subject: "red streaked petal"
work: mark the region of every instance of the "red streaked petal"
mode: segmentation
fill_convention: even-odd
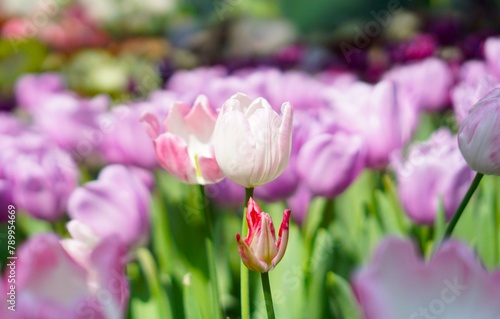
[[[266,263],[259,261],[253,252],[250,248],[242,238],[240,234],[236,234],[236,239],[238,246],[239,253],[245,266],[251,270],[262,272],[266,272],[270,270],[270,267]]]
[[[278,249],[278,253],[277,254],[272,261],[272,268],[273,268],[280,262],[284,255],[287,247],[289,230],[289,222],[291,211],[288,209],[284,211],[284,215],[280,228],[279,232],[279,236],[277,245]]]

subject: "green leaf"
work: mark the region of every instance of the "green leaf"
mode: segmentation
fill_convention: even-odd
[[[341,318],[350,319],[361,319],[361,313],[357,302],[350,285],[345,279],[339,276],[332,272],[327,273],[327,283],[330,300],[335,304],[335,308],[339,308],[341,313]]]

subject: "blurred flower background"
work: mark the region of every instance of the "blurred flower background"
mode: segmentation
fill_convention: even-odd
[[[245,254],[254,250],[260,258],[274,257],[279,247],[280,263],[263,260],[270,275],[276,318],[400,319],[405,318],[500,319],[500,14],[500,0],[374,0],[317,0],[310,2],[303,0],[0,0],[0,257],[2,274],[0,318],[104,318],[193,318],[266,318],[266,307],[256,272],[250,272],[248,289],[243,283],[238,245],[246,264],[252,264]],[[265,232],[250,216],[251,234],[243,227],[249,194],[245,188],[255,187],[254,197]],[[271,220],[280,221],[287,212],[282,227],[288,241],[281,249]],[[240,311],[245,302],[239,290],[249,290],[250,317]],[[461,201],[481,180],[477,190],[464,210]],[[451,240],[448,229],[458,220]]]

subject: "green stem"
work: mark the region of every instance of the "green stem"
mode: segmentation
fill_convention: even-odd
[[[158,312],[159,318],[172,318],[171,313],[170,304],[165,292],[161,285],[158,270],[154,259],[150,251],[146,248],[139,248],[136,254],[139,262],[146,278],[147,284],[149,288],[151,296],[156,302],[158,307]]]
[[[241,260],[240,265],[240,280],[241,282],[240,286],[241,292],[240,290],[241,297],[240,295],[241,301],[241,319],[250,319],[250,305],[249,282],[249,271]],[[254,196],[253,195],[254,188],[246,188],[246,192],[245,207],[244,214],[242,220],[242,230],[241,235],[244,236],[248,231],[248,226],[246,220],[246,208],[250,197]]]
[[[213,297],[213,314],[218,318],[222,318],[222,314],[219,296],[218,278],[216,268],[216,261],[214,239],[214,233],[212,223],[212,218],[208,201],[205,196],[205,190],[204,185],[199,185],[200,207],[204,214],[205,220],[205,226],[206,232],[205,239],[205,243],[207,254],[211,285]]]
[[[262,272],[261,275],[262,285],[264,296],[266,307],[268,318],[269,319],[275,319],[274,307],[273,306],[272,296],[268,272]]]
[[[454,229],[466,207],[468,203],[478,186],[481,180],[484,175],[480,173],[477,173],[475,177],[472,182],[472,183],[463,199],[462,200],[458,208],[449,224],[446,229],[444,236],[443,241],[450,237]]]

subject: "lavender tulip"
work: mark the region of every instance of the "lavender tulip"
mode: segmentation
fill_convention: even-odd
[[[281,175],[272,181],[256,188],[254,192],[255,197],[270,202],[284,200],[293,195],[296,191],[301,182],[300,176],[298,172],[297,161],[298,155],[303,146],[311,136],[320,131],[320,125],[310,124],[315,120],[311,115],[304,111],[299,110],[296,114],[293,126],[293,135],[290,158],[288,165]],[[292,216],[294,215],[294,211],[292,209]]]
[[[64,215],[68,199],[70,194],[77,184],[79,174],[75,164],[70,155],[52,144],[46,139],[29,131],[17,136],[4,136],[0,145],[4,151],[0,158],[0,180],[4,180],[3,185],[8,189],[4,189],[5,194],[9,193],[14,203],[19,209],[24,210],[35,217],[51,221],[55,220]]]
[[[66,91],[66,86],[61,76],[54,73],[45,73],[40,75],[30,74],[24,76],[17,81],[15,88],[15,94],[18,106],[31,112],[36,111],[36,109],[40,107],[44,100],[48,98],[52,95]]]
[[[223,180],[217,183],[207,185],[205,189],[205,193],[208,197],[212,199],[218,204],[235,208],[240,208],[242,203],[245,201],[245,190],[239,185],[227,178],[224,178]]]
[[[157,165],[154,148],[148,135],[144,130],[140,122],[140,118],[141,114],[153,106],[148,103],[140,103],[128,106],[123,105],[115,107],[101,117],[101,123],[105,122],[109,123],[108,129],[103,132],[103,140],[100,145],[101,153],[106,162],[115,164],[132,165],[144,168],[155,168]]]
[[[101,95],[89,100],[79,98],[72,94],[65,93],[63,94],[54,94],[47,98],[33,112],[33,117],[35,125],[39,128],[56,143],[65,150],[70,151],[79,161],[86,159],[95,154],[103,139],[103,132],[107,127],[102,127],[98,121],[98,116],[103,113],[108,106],[110,101],[108,97]]]
[[[429,262],[425,262],[422,257],[418,256],[415,249],[410,242],[401,239],[389,238],[381,243],[372,261],[355,275],[353,282],[354,289],[366,319],[436,318],[451,319],[460,319],[479,318],[484,319],[497,318],[500,313],[500,303],[496,302],[500,299],[500,271],[491,273],[485,270],[472,251],[466,245],[456,241],[449,241],[443,244]]]
[[[0,311],[0,317],[14,319],[33,318],[55,319],[59,318],[78,319],[90,317],[105,319],[121,318],[125,314],[129,292],[128,283],[124,273],[125,250],[118,241],[109,238],[91,251],[84,253],[86,257],[80,261],[73,258],[71,254],[67,252],[56,236],[52,234],[40,234],[32,237],[19,248],[16,263],[16,311],[7,310],[4,306]],[[9,288],[8,280],[6,276],[5,285]],[[106,294],[106,298],[101,297]]]
[[[500,80],[500,37],[493,37],[487,39],[484,44],[484,53],[488,68],[491,72],[496,78],[498,80]]]
[[[416,102],[417,108],[430,111],[438,111],[444,109],[447,105],[449,101],[449,95],[451,87],[453,83],[453,75],[449,67],[444,61],[434,58],[429,58],[422,61],[394,68],[387,73],[383,78],[394,81],[402,90],[402,94],[409,95],[411,99]]]
[[[150,226],[149,209],[151,200],[149,191],[140,179],[124,167],[120,165],[111,165],[104,168],[99,175],[98,180],[89,182],[74,191],[69,199],[68,208],[68,213],[72,220],[87,226],[93,234],[95,241],[111,235],[116,235],[130,248],[147,244]]]
[[[403,206],[408,215],[413,221],[423,224],[433,224],[441,202],[443,203],[445,216],[448,221],[452,216],[466,192],[473,178],[473,173],[467,165],[460,153],[456,138],[447,129],[441,129],[433,134],[428,141],[418,143],[410,147],[407,158],[395,157],[393,164],[397,174],[399,196]]]
[[[462,124],[458,136],[459,146],[463,156],[471,168],[480,173],[496,175],[500,175],[500,89],[494,89],[481,99],[472,109]]]
[[[364,151],[364,145],[361,137],[357,135],[352,135],[340,131],[333,133],[325,133],[317,135],[304,144],[298,157],[297,164],[299,174],[304,182],[314,195],[332,198],[343,192],[357,177],[364,167],[365,158]]]
[[[278,177],[286,168],[290,156],[293,113],[291,105],[287,103],[282,104],[282,118],[275,112],[266,100],[260,98],[253,101],[247,96],[239,93],[225,102],[217,120],[213,138],[215,155],[219,166],[226,176],[235,182],[246,187],[255,187],[271,181]]]
[[[373,86],[359,82],[352,85],[346,90],[331,90],[329,94],[333,109],[334,114],[337,118],[338,125],[344,127],[346,130],[359,133],[362,137],[366,145],[366,165],[371,168],[378,169],[385,167],[388,164],[391,153],[403,146],[408,137],[403,119],[402,102],[398,99],[396,88],[394,84],[388,81],[382,81]],[[364,113],[364,117],[359,115]]]

